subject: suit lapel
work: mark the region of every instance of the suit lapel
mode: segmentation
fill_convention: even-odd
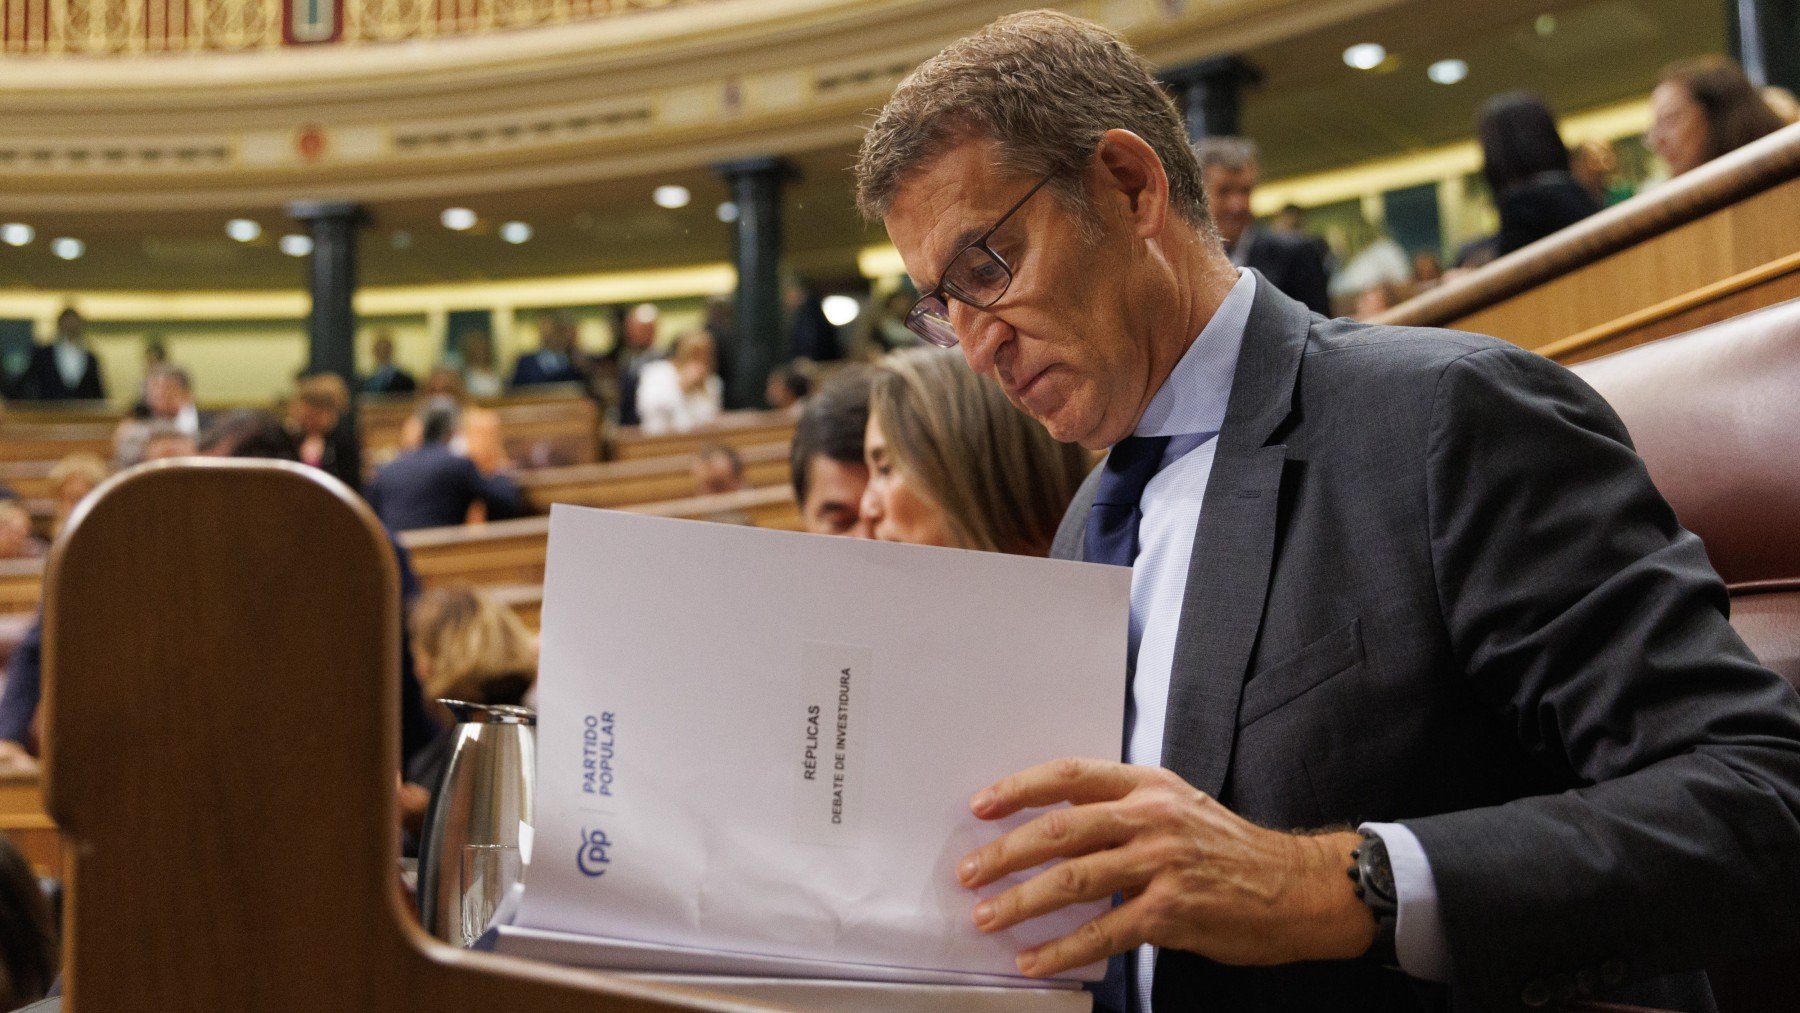
[[[1167,714],[1163,763],[1198,789],[1216,797],[1223,788],[1235,742],[1239,704],[1265,604],[1277,534],[1278,509],[1286,446],[1268,442],[1291,411],[1299,366],[1310,324],[1308,313],[1260,276],[1197,529],[1179,621]]]

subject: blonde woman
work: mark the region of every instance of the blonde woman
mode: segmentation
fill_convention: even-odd
[[[107,477],[108,471],[105,461],[92,452],[77,452],[64,457],[51,469],[48,479],[56,505],[52,529],[53,536],[60,533],[70,515],[83,498]]]
[[[436,701],[443,698],[483,704],[520,704],[535,681],[539,643],[513,611],[495,601],[479,588],[465,587],[432,589],[421,594],[407,615],[410,646],[416,674],[431,712],[448,727],[451,714]],[[420,816],[449,759],[454,737],[448,730],[419,752],[407,767],[405,781],[424,790],[413,789],[403,793],[402,806]]]
[[[862,517],[877,539],[1041,556],[1047,554],[1063,513],[1093,462],[1088,454],[1076,445],[1058,443],[1037,423],[1014,408],[995,383],[970,371],[956,350],[919,348],[894,353],[879,363],[872,381],[865,449],[870,478],[862,500]]]

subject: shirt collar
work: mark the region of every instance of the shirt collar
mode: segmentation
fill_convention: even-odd
[[[1217,433],[1222,427],[1236,365],[1255,297],[1256,279],[1250,271],[1239,269],[1236,283],[1150,402],[1133,433],[1137,436],[1174,436]]]

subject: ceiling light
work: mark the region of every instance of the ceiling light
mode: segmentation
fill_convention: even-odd
[[[739,217],[739,209],[736,203],[729,201],[720,204],[716,211],[717,216],[720,221],[726,223],[732,223],[737,221]]]
[[[80,239],[61,237],[52,240],[50,245],[54,255],[62,259],[71,261],[82,257],[85,252],[85,244]]]
[[[473,227],[477,221],[477,216],[475,212],[467,208],[453,207],[444,210],[440,217],[441,222],[444,227],[457,231],[464,231]]]
[[[676,185],[663,185],[656,188],[653,193],[652,198],[657,205],[666,209],[677,209],[687,206],[691,199],[691,194],[687,187]]]
[[[499,235],[505,242],[517,245],[529,241],[533,235],[533,229],[529,224],[519,221],[509,221],[500,226]]]
[[[1469,70],[1468,64],[1460,59],[1446,59],[1432,63],[1427,70],[1427,75],[1430,80],[1441,85],[1453,85],[1463,80],[1467,77]]]
[[[855,321],[861,313],[861,305],[855,298],[841,293],[825,296],[821,304],[826,319],[834,326],[845,326]]]
[[[1545,13],[1535,19],[1535,29],[1538,35],[1547,36],[1553,33],[1557,27],[1557,18],[1552,14]]]
[[[35,230],[31,225],[20,223],[8,223],[0,226],[0,240],[11,246],[20,247],[29,244],[35,237]]]
[[[305,257],[313,251],[313,242],[311,238],[302,234],[288,234],[281,237],[279,241],[279,247],[282,253],[294,257]]]
[[[237,241],[247,243],[253,241],[261,236],[262,230],[260,224],[252,220],[243,218],[235,218],[226,223],[225,230],[228,236]]]
[[[1361,70],[1370,70],[1380,65],[1387,58],[1387,52],[1384,47],[1376,43],[1361,43],[1349,47],[1343,53],[1343,60],[1350,67]]]

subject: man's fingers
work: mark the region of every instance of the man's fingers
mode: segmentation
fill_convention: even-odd
[[[975,923],[983,932],[994,932],[1055,911],[1072,904],[1103,899],[1125,890],[1140,890],[1156,870],[1135,856],[1131,849],[1116,849],[1072,859],[1056,864],[1023,883],[978,903],[974,912]]]
[[[1155,768],[1136,768],[1117,762],[1081,757],[1069,757],[1034,766],[1004,779],[979,792],[971,801],[972,813],[983,819],[1003,818],[1023,809],[1067,802],[1078,804],[1115,800],[1129,793]]]
[[[1073,933],[1020,953],[1017,958],[1017,965],[1021,973],[1031,977],[1049,977],[1105,959],[1115,954],[1133,949],[1147,941],[1140,926],[1141,919],[1137,909],[1144,902],[1140,899],[1111,909],[1081,926]]]
[[[958,866],[958,877],[965,887],[978,888],[1015,872],[1035,867],[1056,858],[1070,858],[1121,844],[1130,838],[1133,831],[1115,807],[1102,803],[1054,808],[986,845],[969,853]]]

